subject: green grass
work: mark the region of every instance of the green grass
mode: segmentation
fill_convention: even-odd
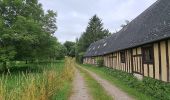
[[[67,100],[69,96],[71,91],[72,85],[69,85],[73,82],[70,80],[69,80],[62,78],[62,75],[68,74],[66,73],[62,74],[65,70],[65,62],[64,60],[60,60],[60,61],[53,62],[51,63],[47,62],[41,63],[32,63],[26,64],[21,62],[17,62],[17,64],[15,64],[15,66],[9,68],[9,70],[4,71],[0,71],[0,100],[4,100],[4,98],[8,100],[22,100],[23,96],[26,95],[29,97],[31,97],[26,99],[27,100],[37,100],[41,98],[41,100],[47,100],[47,98],[45,97],[49,97],[50,99],[51,100]],[[43,94],[48,91],[50,94],[50,98],[49,96],[44,96],[47,94]],[[29,93],[29,89],[31,90]],[[42,86],[44,85],[45,87]],[[27,95],[32,95],[30,96]],[[35,88],[35,92],[34,90]]]
[[[122,81],[113,76],[106,72],[109,70],[105,67],[98,67],[91,65],[80,65],[88,69],[89,70],[90,70],[96,73],[103,78],[109,81],[113,84],[120,88],[121,90],[127,93],[131,96],[135,98],[137,100],[153,100],[153,98],[142,93],[137,91],[136,89],[132,88],[131,88],[123,83]]]
[[[91,96],[92,94],[93,100],[113,100],[113,98],[109,95],[107,93],[101,85],[94,79],[89,75],[89,73],[82,69],[78,67],[78,68],[81,72],[81,73],[85,79],[85,81],[88,86],[88,91],[89,89]]]
[[[69,97],[71,93],[72,87],[71,81],[65,81],[64,85],[63,85],[62,89],[57,92],[56,95],[55,94],[52,98],[52,100],[68,100]]]
[[[3,72],[2,70],[1,74],[0,79],[5,78],[7,78],[6,83],[6,87],[7,85],[8,90],[15,88],[20,88],[21,84],[25,81],[25,77],[24,75],[32,76],[37,77],[38,77],[42,76],[43,72],[43,70],[48,70],[55,69],[58,73],[62,72],[64,66],[64,62],[62,61],[60,61],[56,63],[43,63],[37,64],[33,63],[27,64],[20,63],[15,66],[10,68],[10,72],[5,72],[7,71]],[[20,81],[20,82],[17,81],[21,80]]]

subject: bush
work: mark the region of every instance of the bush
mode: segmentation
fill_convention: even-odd
[[[143,81],[140,81],[133,76],[132,74],[126,73],[122,71],[114,69],[106,68],[105,67],[101,69],[103,70],[103,71],[109,75],[112,76],[120,81],[125,85],[131,88],[133,88],[138,91],[146,95],[150,96],[154,98],[154,100],[170,100],[170,84],[168,83],[163,82],[158,80],[153,79],[153,78],[144,77]]]
[[[143,81],[143,86],[144,84],[142,91],[140,92],[144,92],[144,93],[152,96],[159,100],[170,100],[170,94],[169,96],[170,92],[170,84],[168,83],[167,83],[157,80],[150,78],[145,77]]]

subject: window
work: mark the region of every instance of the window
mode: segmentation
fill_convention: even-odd
[[[100,48],[100,45],[97,47]]]
[[[105,47],[107,44],[106,42],[103,46]]]
[[[121,62],[121,63],[125,63],[125,53],[126,52],[122,51],[120,52]]]
[[[153,63],[153,47],[151,46],[146,46],[148,47],[143,47],[143,57],[144,63]]]

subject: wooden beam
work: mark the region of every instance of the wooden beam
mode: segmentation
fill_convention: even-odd
[[[133,49],[131,49],[131,68],[132,74],[134,70],[133,63]]]
[[[155,53],[154,48],[154,44],[152,45],[153,51],[153,77],[155,80],[155,58],[154,51]]]
[[[162,73],[161,64],[162,66],[161,57],[161,53],[160,42],[158,43],[159,55],[159,79],[162,80]]]
[[[149,64],[147,64],[147,68],[148,76],[149,78],[150,76],[149,70],[150,72]]]
[[[168,40],[166,40],[166,56],[167,68],[167,82],[169,82],[169,53],[168,48],[169,50],[168,44]]]

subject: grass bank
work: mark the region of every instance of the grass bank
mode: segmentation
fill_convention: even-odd
[[[92,78],[88,72],[84,70],[79,67],[76,67],[80,70],[81,74],[81,76],[82,74],[84,78],[87,85],[88,85],[88,89],[93,98],[93,100],[113,100],[113,98],[109,95],[107,93],[104,89],[96,80]]]
[[[51,63],[28,64],[26,65],[28,66],[18,66],[14,67],[8,71],[1,73],[0,78],[0,100],[57,100],[67,100],[68,97],[71,89],[71,84],[74,72],[74,64],[72,63],[72,59],[67,58],[65,61],[59,61]]]
[[[131,82],[131,79],[133,79],[133,82],[134,81],[141,82],[136,79],[132,77],[134,76],[130,75],[122,75],[123,72],[116,72],[115,74],[113,69],[111,69],[104,67],[98,67],[91,65],[80,65],[94,72],[103,78],[109,81],[113,84],[120,88],[123,91],[127,93],[133,97],[138,100],[156,100],[154,99],[150,96],[146,95],[141,92],[140,92],[134,88],[131,88],[131,86],[126,84],[127,81]],[[120,79],[125,79],[123,78],[127,79],[126,82],[124,81]],[[134,83],[132,82],[133,83],[128,83],[134,85]],[[117,76],[119,77],[114,77]]]

